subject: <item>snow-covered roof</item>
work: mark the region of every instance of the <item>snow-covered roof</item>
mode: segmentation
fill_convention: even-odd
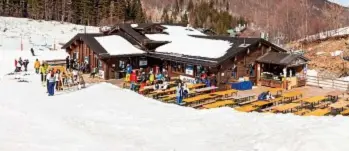
[[[137,48],[125,39],[123,37],[116,35],[112,35],[108,36],[96,37],[95,38],[102,47],[111,55],[126,55],[135,54],[139,54],[146,53],[142,50]]]
[[[190,36],[190,35],[207,36],[200,31],[190,27],[162,25],[168,29],[164,30],[169,34],[145,34],[149,39],[159,41],[168,41],[172,42],[159,47],[154,51],[158,52],[167,53],[183,54],[184,55],[204,57],[211,58],[218,58],[223,56],[231,46],[231,44],[229,41],[200,38]]]

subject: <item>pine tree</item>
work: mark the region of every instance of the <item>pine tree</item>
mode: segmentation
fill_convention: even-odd
[[[189,0],[187,8],[188,11],[192,11],[194,8],[194,4],[192,0]]]
[[[136,23],[144,23],[145,21],[145,16],[143,10],[142,5],[140,1],[141,0],[135,0],[135,5],[134,10],[136,11],[135,14],[135,19]]]
[[[181,23],[187,25],[188,23],[188,16],[186,12],[185,12],[181,18]]]
[[[166,7],[163,9],[163,13],[161,19],[161,21],[162,19],[164,23],[170,23],[170,19],[168,13],[168,7]]]

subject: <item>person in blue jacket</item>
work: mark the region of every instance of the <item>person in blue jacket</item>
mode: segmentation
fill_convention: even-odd
[[[181,84],[180,82],[176,88],[176,94],[177,104],[180,105],[181,104],[183,99],[184,89],[182,86],[182,82]]]
[[[127,74],[131,74],[133,69],[132,70],[132,66],[129,64],[127,64],[126,70]]]
[[[158,81],[162,81],[163,80],[163,76],[159,71],[157,75],[156,74],[156,78]]]

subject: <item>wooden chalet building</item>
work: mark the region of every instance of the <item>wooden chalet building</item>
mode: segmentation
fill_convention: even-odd
[[[134,69],[142,68],[149,72],[150,69],[159,70],[166,69],[170,76],[180,76],[185,79],[192,80],[204,70],[210,74],[216,74],[218,85],[223,85],[243,77],[247,78],[255,84],[259,84],[263,81],[261,76],[264,71],[268,69],[266,64],[278,65],[284,67],[293,67],[297,65],[303,70],[306,66],[307,59],[302,56],[291,55],[291,59],[284,61],[283,59],[288,57],[285,50],[261,38],[237,38],[225,36],[211,36],[203,35],[194,29],[181,25],[141,24],[119,24],[109,30],[102,33],[94,34],[89,33],[83,34],[78,34],[63,46],[73,59],[77,59],[78,63],[88,62],[90,70],[95,67],[99,68],[99,75],[106,79],[123,78],[126,64],[131,64]],[[219,47],[208,50],[206,47],[210,41],[223,43],[224,42],[230,43],[229,47]],[[200,53],[209,51],[223,53],[218,57],[211,57],[209,54],[201,57]],[[183,39],[170,39],[182,36],[179,31],[184,31],[194,35],[184,35]],[[127,42],[110,41],[108,39],[100,40],[104,37],[113,37],[117,40],[122,41],[121,38]],[[190,39],[192,40],[200,44],[191,44]],[[268,61],[274,57],[279,59]],[[131,52],[129,49],[138,49]],[[173,49],[178,48],[183,50]],[[299,65],[299,58],[301,62]]]

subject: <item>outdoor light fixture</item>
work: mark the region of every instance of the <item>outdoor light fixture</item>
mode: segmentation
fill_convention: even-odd
[[[248,55],[250,53],[250,49],[248,47],[247,52]]]

